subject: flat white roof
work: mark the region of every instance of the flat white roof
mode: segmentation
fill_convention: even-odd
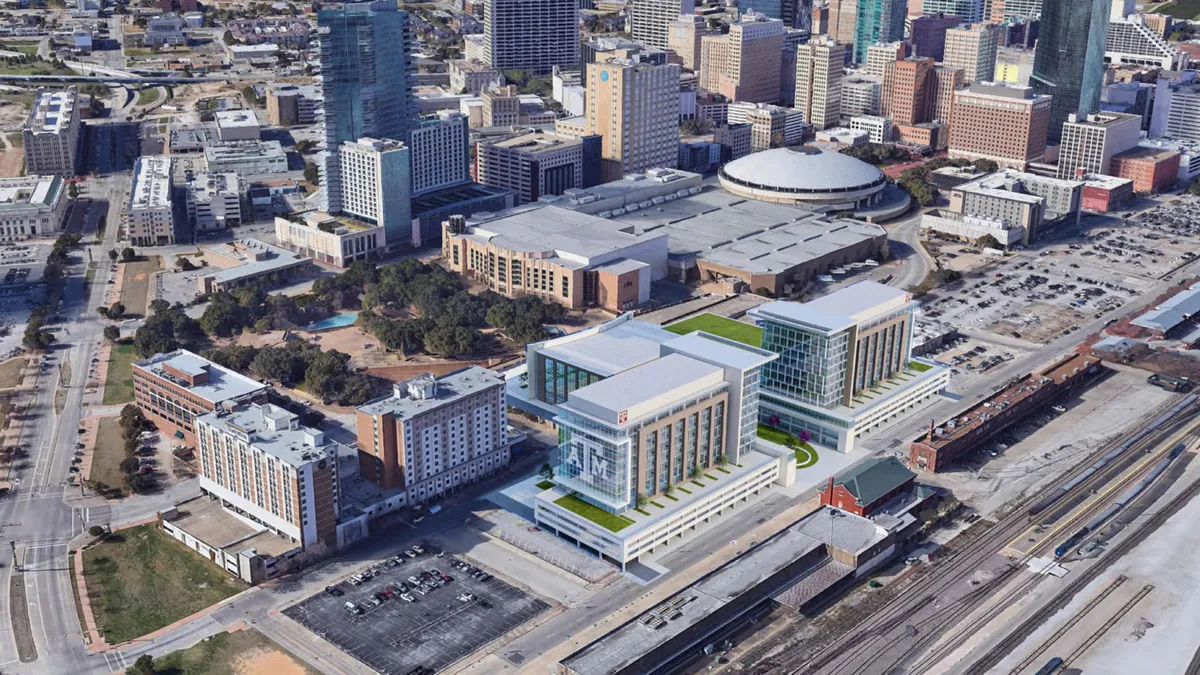
[[[76,95],[73,89],[62,90],[39,92],[26,123],[26,128],[35,133],[57,133],[67,129],[75,112]]]
[[[707,389],[724,383],[722,368],[675,352],[571,392],[564,407],[617,424],[625,424],[672,403],[700,394]],[[620,413],[625,413],[625,419],[621,419]]]
[[[543,347],[539,351],[545,356],[577,367],[598,375],[607,377],[658,358],[661,344],[678,336],[657,326],[639,321],[626,320],[610,327],[607,323],[594,332],[583,335],[575,334],[543,343]]]
[[[260,126],[257,118],[252,111],[235,110],[217,111],[215,116],[218,127],[231,128],[256,128]]]
[[[134,174],[134,181],[130,195],[130,208],[148,208],[169,207],[171,203],[171,158],[166,156],[142,156],[136,162]]]
[[[134,366],[157,377],[165,379],[214,405],[225,401],[242,397],[267,388],[266,385],[203,358],[187,350],[178,350],[170,353],[158,354],[148,359],[134,363]],[[208,381],[192,386],[166,373],[163,369],[163,365],[168,365],[177,370],[193,375],[208,370]]]
[[[785,322],[798,323],[832,333],[866,322],[886,312],[901,308],[911,301],[911,295],[905,291],[868,280],[864,280],[807,303],[799,303],[787,301],[774,301],[750,310],[750,315],[759,318],[776,318]]]
[[[30,176],[7,178],[0,178],[0,213],[31,207],[35,208],[52,206],[58,201],[62,194],[64,184],[62,179],[56,176],[36,176]]]

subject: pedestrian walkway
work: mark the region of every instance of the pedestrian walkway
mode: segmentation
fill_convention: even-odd
[[[597,583],[618,572],[616,568],[606,563],[522,518],[501,509],[494,509],[475,513],[478,517],[470,523],[475,528],[578,577],[589,583]]]

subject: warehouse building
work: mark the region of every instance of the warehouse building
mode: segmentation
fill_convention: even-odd
[[[1053,400],[1093,379],[1103,371],[1100,358],[1078,354],[1073,354],[1056,362],[1040,372],[1023,377],[999,392],[939,425],[931,422],[929,430],[910,445],[908,463],[911,468],[933,472],[943,470],[963,454],[980,447],[1031,413],[1043,410]]]

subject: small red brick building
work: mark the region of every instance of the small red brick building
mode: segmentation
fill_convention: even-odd
[[[1134,183],[1133,187],[1135,192],[1155,193],[1172,188],[1177,180],[1181,154],[1165,148],[1136,147],[1129,150],[1113,155],[1109,171],[1113,176],[1132,179]]]
[[[917,475],[893,456],[868,461],[840,475],[830,477],[829,482],[821,491],[821,504],[835,507],[859,516],[866,517],[901,493],[912,489]]]
[[[1081,208],[1085,211],[1100,213],[1119,210],[1123,208],[1132,201],[1134,193],[1133,181],[1131,179],[1097,175],[1090,175],[1085,178],[1085,182],[1082,194]]]

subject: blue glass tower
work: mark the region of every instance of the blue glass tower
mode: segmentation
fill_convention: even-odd
[[[397,10],[396,2],[378,0],[374,2],[353,2],[326,5],[318,13],[318,29],[321,36],[321,71],[323,83],[326,153],[322,174],[324,209],[335,214],[342,211],[342,190],[341,169],[338,155],[340,143],[366,137],[405,141],[416,117],[416,107],[412,89],[413,69],[410,53],[409,17],[407,12]]]
[[[881,42],[888,43],[902,40],[904,36],[904,25],[907,9],[906,0],[858,0],[853,48],[855,63],[862,64],[866,61],[868,47],[872,44]]]
[[[1104,56],[1109,21],[1110,3],[1105,0],[1048,0],[1043,4],[1034,64],[1030,84],[1035,93],[1052,95],[1048,140],[1056,142],[1060,140],[1064,123],[1071,113],[1092,113],[1098,110],[1105,69]]]

